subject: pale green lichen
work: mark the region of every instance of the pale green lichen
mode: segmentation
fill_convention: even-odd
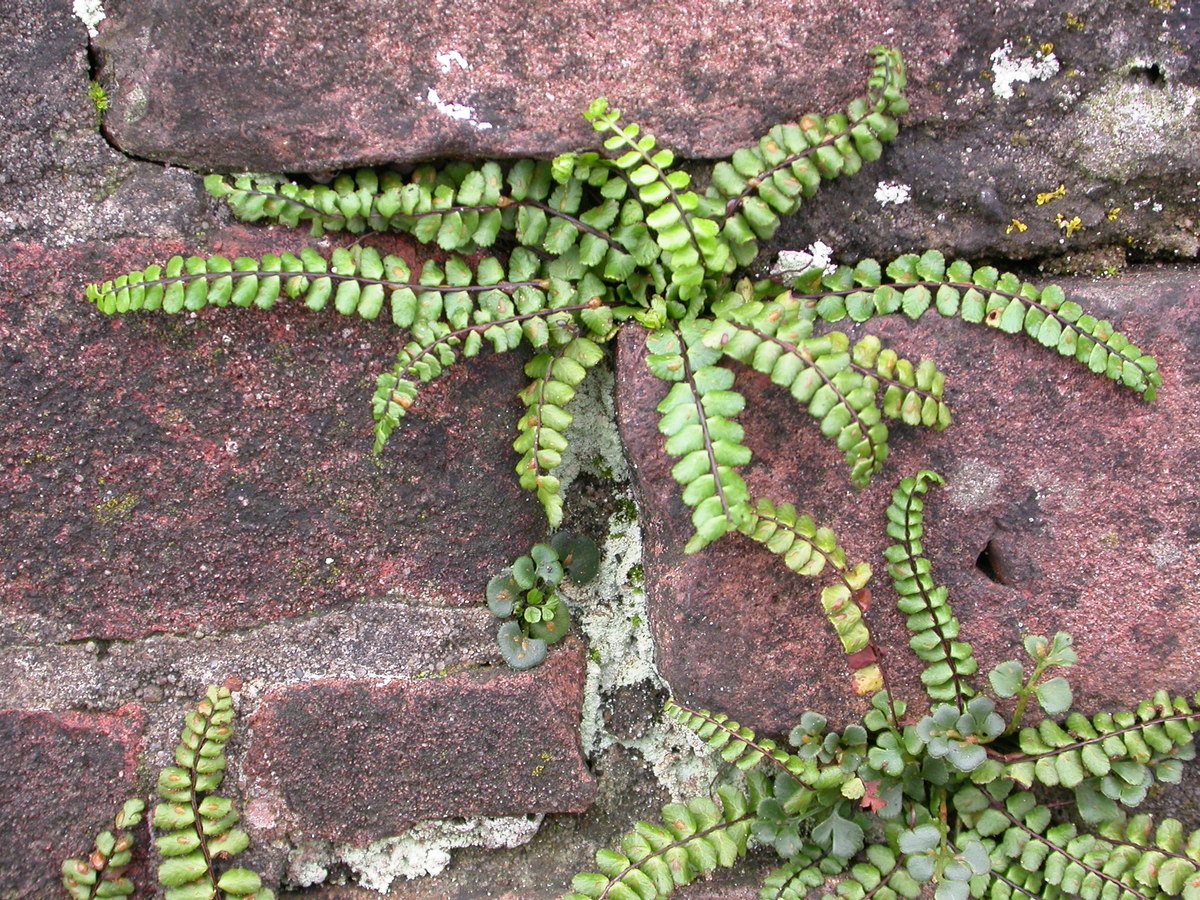
[[[1155,84],[1129,77],[1130,72],[1146,67],[1144,61],[1135,61],[1114,79],[1084,101],[1058,131],[1056,143],[1066,148],[1079,166],[1090,175],[1123,183],[1149,174],[1157,177],[1186,166],[1186,161],[1200,156],[1200,138],[1195,127],[1200,88],[1177,83]]]
[[[562,462],[555,472],[561,483],[561,490],[565,493],[580,474],[586,474],[601,480],[627,483],[630,477],[619,436],[615,427],[615,409],[613,397],[614,376],[611,370],[603,365],[592,369],[578,387],[569,407],[573,420],[566,433],[569,443]]]
[[[654,663],[655,653],[643,583],[642,540],[635,501],[629,486],[630,476],[615,421],[612,374],[605,369],[586,379],[572,408],[575,419],[567,436],[578,460],[602,459],[611,472],[618,501],[601,544],[602,559],[598,576],[586,585],[563,592],[574,618],[588,639],[589,651],[580,729],[584,754],[593,759],[615,743],[634,751],[645,759],[656,779],[672,797],[679,798],[703,792],[718,772],[696,737],[673,721],[652,723],[640,738],[617,737],[606,730],[602,711],[606,698],[612,698],[620,689],[646,682],[656,690],[669,689]]]

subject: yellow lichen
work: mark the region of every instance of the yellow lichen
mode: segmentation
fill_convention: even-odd
[[[1015,231],[1019,233],[1023,233],[1027,230],[1028,226],[1019,219],[1013,218],[1009,226],[1006,227],[1005,234],[1011,234]]]
[[[546,768],[546,764],[553,762],[556,759],[551,754],[543,750],[540,754],[541,763],[535,766],[532,771],[532,775],[535,777],[542,775]]]
[[[1054,191],[1043,193],[1039,193],[1036,198],[1036,204],[1040,206],[1045,205],[1055,200],[1060,199],[1066,196],[1067,191],[1064,184],[1060,184]]]
[[[1064,232],[1064,236],[1069,238],[1082,229],[1083,225],[1080,216],[1077,215],[1068,219],[1060,213],[1055,217],[1059,227]]]

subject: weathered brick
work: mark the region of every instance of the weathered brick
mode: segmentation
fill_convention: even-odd
[[[1153,405],[1028,340],[929,314],[918,324],[884,320],[869,326],[905,356],[933,358],[947,375],[947,397],[956,421],[940,435],[891,423],[892,456],[869,489],[853,489],[840,454],[786,392],[744,369],[738,383],[748,400],[742,421],[755,459],[745,472],[752,494],[790,502],[836,530],[852,561],[868,561],[876,571],[869,619],[900,697],[923,697],[880,554],[885,545],[883,512],[898,479],[930,467],[947,477],[948,486],[929,493],[924,544],[939,582],[949,585],[953,604],[984,671],[1021,652],[1021,635],[1072,632],[1082,661],[1070,674],[1080,709],[1138,702],[1160,687],[1189,694],[1200,687],[1193,664],[1200,647],[1194,598],[1200,588],[1200,489],[1195,476],[1200,459],[1200,385],[1188,362],[1200,348],[1200,293],[1190,269],[1149,272],[1105,281],[1066,280],[1067,293],[1158,356],[1165,383]],[[739,536],[724,539],[693,558],[681,555],[692,528],[663,452],[654,407],[667,386],[646,373],[639,334],[627,332],[620,342],[618,396],[623,437],[634,462],[647,544],[647,580],[660,669],[682,702],[726,712],[756,728],[785,734],[803,711],[813,708],[845,722],[857,717],[862,705],[851,695],[844,657],[817,604],[818,585],[789,573],[773,555]],[[1000,584],[975,565],[987,548]]]
[[[1200,140],[1192,123],[1200,55],[1190,7],[1098,0],[1069,15],[1049,0],[980,6],[949,0],[891,0],[710,3],[489,2],[466,0],[451,6],[359,0],[327,8],[257,0],[165,0],[110,4],[96,41],[100,80],[113,91],[106,130],[127,152],[200,170],[308,172],[432,158],[543,157],[598,144],[580,112],[602,95],[684,157],[717,159],[758,138],[774,124],[814,112],[827,116],[863,89],[867,49],[884,42],[902,47],[910,64],[912,108],[904,118],[906,130],[880,163],[836,191],[850,203],[820,202],[781,231],[801,246],[818,237],[849,253],[892,254],[931,244],[975,256],[1045,256],[1065,252],[1055,213],[1080,218],[1087,234],[1066,246],[1067,253],[1106,245],[1118,256],[1129,244],[1148,254],[1197,255],[1193,210],[1200,171]],[[1061,184],[1071,190],[1068,203],[1048,210],[1033,199]],[[905,202],[890,203],[885,185],[893,185]],[[1028,229],[1005,229],[1017,217]]]
[[[0,385],[8,410],[0,427],[0,544],[6,548],[0,608],[39,620],[48,639],[135,638],[151,633],[241,628],[393,592],[460,605],[476,603],[481,586],[541,534],[540,508],[512,475],[516,393],[525,383],[518,358],[489,356],[466,363],[427,386],[380,459],[372,458],[370,397],[375,375],[392,367],[399,334],[389,325],[290,308],[240,315],[215,310],[196,315],[105,318],[82,299],[84,283],[193,249],[179,243],[131,241],[59,250],[24,244],[0,248],[6,276],[0,287]],[[209,250],[231,256],[297,249],[304,242],[279,231],[235,228],[210,240]]]
[[[583,812],[591,803],[595,788],[580,751],[578,733],[583,687],[583,652],[577,641],[570,640],[537,669],[523,673],[492,669],[412,681],[328,680],[281,688],[268,694],[249,723],[251,735],[244,759],[248,822],[267,834],[294,834],[362,845],[400,833],[416,821],[457,817],[486,817],[558,812]]]
[[[67,858],[84,858],[92,851],[95,834],[112,827],[112,819],[126,799],[136,794],[137,755],[141,748],[145,715],[139,707],[130,704],[113,714],[12,710],[0,711],[0,744],[6,748],[6,764],[0,772],[0,866],[0,895],[8,897],[47,897],[61,895],[61,864]]]

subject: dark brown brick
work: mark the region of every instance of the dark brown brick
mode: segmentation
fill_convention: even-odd
[[[8,409],[0,427],[0,545],[5,547],[0,609],[39,618],[51,639],[134,638],[154,632],[241,628],[393,592],[455,604],[475,604],[482,584],[542,534],[540,507],[512,475],[516,393],[524,384],[519,355],[473,359],[428,386],[379,459],[373,458],[370,401],[376,374],[392,366],[399,336],[389,325],[291,309],[237,316],[216,309],[198,315],[103,317],[82,298],[85,280],[106,278],[192,248],[179,243],[133,241],[58,251],[28,244],[0,248],[6,278],[0,285],[0,388]],[[211,240],[209,250],[232,256],[299,248],[304,240],[276,231],[236,228]]]

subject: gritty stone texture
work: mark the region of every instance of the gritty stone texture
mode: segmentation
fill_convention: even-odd
[[[280,837],[291,834],[363,845],[398,834],[416,821],[453,817],[504,816],[552,812],[583,812],[592,802],[595,786],[580,753],[577,730],[582,700],[583,652],[575,642],[551,654],[536,672],[487,671],[404,682],[328,680],[290,687],[268,694],[249,724],[252,733],[243,767],[252,800],[246,815],[261,832]]]
[[[470,380],[460,371],[431,384],[381,459],[371,457],[370,394],[375,373],[389,367],[397,336],[385,326],[285,310],[266,315],[139,316],[108,320],[82,300],[83,280],[191,249],[179,243],[130,242],[60,251],[37,246],[0,247],[4,390],[11,408],[0,427],[5,568],[1,607],[49,639],[132,638],[152,633],[241,628],[396,591],[437,603],[474,604],[479,586],[533,541],[537,504],[511,478],[512,401],[524,378],[510,357],[480,359]],[[235,230],[213,240],[207,249],[231,256],[297,247],[293,235]]]
[[[656,820],[668,798],[652,778],[647,763],[635,752],[613,745],[592,760],[592,770],[597,778],[597,791],[594,803],[585,816],[547,815],[534,838],[520,849],[519,855],[469,848],[454,851],[449,867],[436,876],[414,880],[396,879],[387,891],[390,900],[556,900],[568,892],[572,876],[579,871],[595,871],[594,855],[598,847],[616,847],[637,819]],[[779,863],[773,852],[753,851],[735,870],[719,870],[710,877],[678,890],[674,895],[681,900],[748,900],[758,897],[762,877]],[[311,896],[314,891],[327,900],[377,900],[379,894],[358,886],[342,886],[326,883],[302,893],[281,892],[281,898]]]
[[[61,864],[67,858],[83,858],[92,851],[95,834],[112,826],[112,818],[125,801],[138,792],[135,779],[144,715],[132,704],[113,714],[12,710],[0,711],[0,742],[6,749],[7,760],[0,777],[0,861],[0,897],[49,897],[61,894]],[[144,872],[139,854],[137,876]]]
[[[595,96],[605,96],[686,158],[724,157],[774,124],[807,112],[833,112],[863,88],[866,49],[881,42],[902,48],[910,64],[912,105],[900,138],[880,162],[815,204],[813,215],[783,229],[781,247],[823,237],[841,254],[890,254],[933,245],[949,252],[1029,258],[1111,245],[1135,256],[1195,257],[1200,246],[1195,208],[1200,167],[1196,133],[1200,64],[1192,2],[1164,10],[1145,2],[1094,0],[1074,4],[926,2],[917,10],[902,0],[771,2],[652,4],[469,2],[448,7],[364,0],[334,9],[291,3],[126,0],[108,4],[95,46],[113,103],[105,126],[115,143],[131,154],[205,170],[312,171],[444,156],[544,156],[597,144],[579,113]],[[907,184],[911,199],[899,204],[876,200],[878,183]],[[1054,207],[1038,206],[1036,196],[1063,184],[1069,195]],[[1081,229],[1065,238],[1058,216],[1080,219]]]
[[[88,35],[84,23],[73,15],[70,0],[11,0],[0,5],[0,87],[5,125],[0,131],[0,240],[42,241],[54,246],[65,246],[82,239],[110,239],[128,235],[174,237],[208,226],[208,204],[197,180],[187,172],[132,160],[108,145],[98,129],[99,114],[89,93]]]
[[[4,686],[4,702],[27,708],[64,705],[74,708],[108,709],[131,697],[158,704],[191,702],[210,684],[234,674],[246,684],[246,696],[286,684],[326,678],[420,678],[502,662],[496,642],[496,621],[486,609],[449,607],[397,598],[357,602],[313,616],[269,622],[243,631],[180,635],[155,635],[133,643],[93,641],[38,646],[20,640],[11,622],[5,633],[6,645],[0,648],[0,666],[13,673]]]
[[[744,373],[738,380],[749,406],[741,418],[755,459],[745,472],[752,494],[791,502],[836,529],[851,561],[866,560],[877,570],[870,620],[897,690],[904,697],[922,696],[881,561],[883,510],[899,477],[931,467],[949,479],[927,502],[925,547],[985,670],[1016,653],[1022,634],[1073,633],[1082,663],[1070,674],[1080,709],[1135,703],[1159,687],[1194,694],[1200,649],[1192,600],[1200,586],[1200,489],[1196,483],[1199,383],[1188,361],[1200,346],[1196,320],[1200,297],[1193,270],[1148,271],[1125,280],[1067,282],[1068,293],[1113,322],[1159,358],[1166,383],[1152,405],[1020,338],[931,315],[915,327],[897,320],[873,329],[905,356],[931,356],[947,374],[954,425],[941,435],[893,427],[891,457],[874,484],[863,492],[851,488],[839,453],[819,435],[806,413],[766,379]],[[653,409],[666,387],[643,372],[640,336],[632,329],[621,337],[618,399],[621,428],[635,468],[645,534],[647,586],[661,672],[682,702],[727,712],[755,729],[784,734],[807,708],[845,723],[859,715],[840,648],[818,608],[816,586],[787,572],[769,552],[738,536],[724,539],[694,558],[681,555],[691,524],[670,475]],[[996,582],[975,565],[989,547]]]

